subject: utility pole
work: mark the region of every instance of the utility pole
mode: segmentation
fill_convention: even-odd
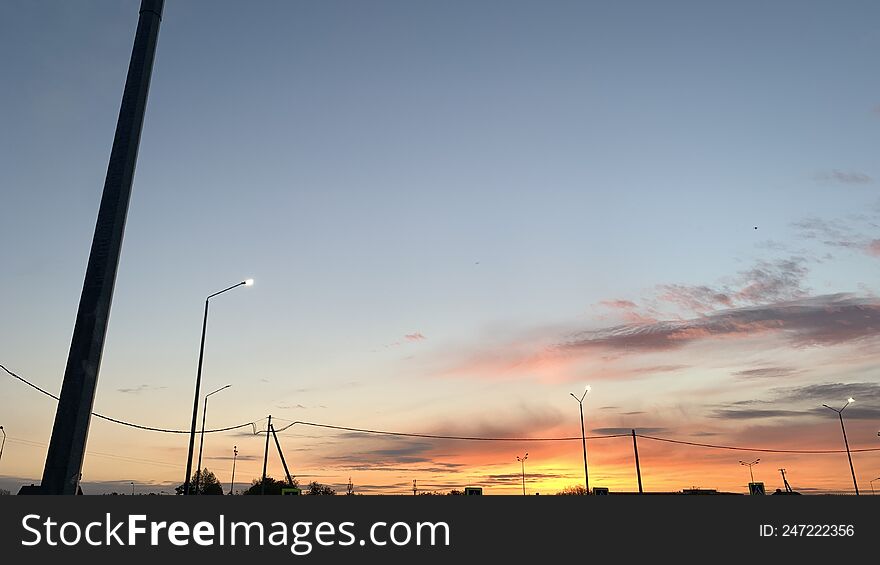
[[[793,490],[787,480],[785,474],[785,469],[783,468],[779,468],[781,469],[778,469],[781,473],[784,486],[786,492],[793,492]]]
[[[230,494],[231,496],[234,492],[235,476],[235,467],[238,453],[237,446],[234,446],[234,455],[231,482],[229,495]]]
[[[266,433],[266,439],[264,457],[264,461],[262,474],[261,487],[261,495],[265,495],[265,486],[267,470],[267,466],[269,443],[269,436],[272,430],[271,425],[271,415],[269,415]]]
[[[413,481],[413,495],[416,496],[417,494],[417,484],[415,478]]]
[[[640,470],[639,455],[637,446],[636,433],[634,429],[632,429],[632,434],[633,444],[635,459],[635,463],[637,474],[639,493],[641,494],[643,493],[643,489]]]
[[[78,490],[91,416],[119,261],[145,111],[164,0],[142,0],[132,52],[87,266],[58,404],[41,483],[40,493],[75,495]]]
[[[268,427],[272,434],[282,463],[289,486],[292,488],[294,487],[294,483],[285,460],[278,438],[273,425],[270,423]]]

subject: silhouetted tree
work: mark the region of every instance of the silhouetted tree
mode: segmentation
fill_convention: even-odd
[[[213,473],[206,468],[201,471],[197,470],[194,472],[189,485],[189,494],[196,494],[196,482],[198,477],[198,495],[223,495],[223,490],[219,481]],[[176,494],[180,495],[184,494],[185,485],[182,484],[175,488]]]
[[[316,481],[314,481],[310,483],[309,482],[307,494],[312,495],[335,495],[336,491],[327,485],[323,485]]]
[[[0,496],[7,496],[11,495],[11,492],[9,490],[5,489],[0,489]]]
[[[574,485],[566,487],[562,490],[556,493],[558,495],[574,495],[578,496],[587,494],[586,488],[581,485]]]
[[[281,488],[290,488],[290,485],[285,481],[276,480],[270,476],[266,476],[265,495],[281,495]],[[241,494],[245,495],[260,495],[262,488],[262,479],[254,479],[252,482],[250,487]],[[293,479],[294,487],[298,487],[300,483],[295,479]]]
[[[449,495],[457,496],[460,495],[464,495],[464,492],[461,490],[456,489],[452,489],[446,494]]]

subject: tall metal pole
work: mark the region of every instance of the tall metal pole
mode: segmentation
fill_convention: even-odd
[[[269,415],[268,419],[266,435],[266,440],[264,456],[264,461],[262,474],[261,487],[261,495],[265,495],[265,486],[267,470],[267,466],[269,443],[269,436],[271,432],[271,415]]]
[[[517,461],[521,462],[522,483],[523,495],[526,496],[525,479],[524,466],[524,462],[528,457],[528,453],[527,451],[523,457],[516,456]]]
[[[230,495],[234,494],[235,474],[235,468],[237,456],[237,446],[234,446],[234,454],[231,483],[229,493]]]
[[[585,484],[586,494],[589,494],[589,482],[588,478],[587,457],[585,438],[585,432],[583,410],[583,404],[584,403],[580,402],[580,413],[582,433],[582,441],[583,455],[585,478]]]
[[[573,392],[569,394],[579,403],[580,413],[580,418],[582,433],[582,437],[583,459],[584,463],[585,485],[586,490],[585,494],[589,495],[590,491],[589,486],[586,445],[583,409],[583,401],[587,394],[591,391],[591,387],[589,385],[585,387],[584,392],[581,397],[577,397]]]
[[[0,443],[0,461],[2,461],[2,458],[3,450],[5,446],[6,437],[6,433],[3,427],[4,426],[0,426],[0,432],[2,432],[3,436],[2,443]]]
[[[850,404],[854,402],[854,398],[850,397],[841,409],[837,409],[825,404],[821,405],[838,413],[842,431],[851,472],[856,495],[860,495],[857,483],[856,477],[849,447],[842,415],[842,413]]]
[[[196,470],[194,490],[194,495],[199,495],[199,487],[202,481],[202,458],[204,438],[204,432],[208,399],[208,394],[204,397],[203,417],[201,426],[200,441],[198,459],[198,464]]]
[[[98,376],[115,284],[148,94],[164,0],[141,0],[139,18],[101,200],[63,381],[41,483],[41,492],[45,494],[76,494],[78,490]]]
[[[632,429],[633,448],[634,448],[635,463],[637,474],[639,493],[641,494],[643,493],[643,489],[641,476],[638,450],[637,446],[636,433],[634,429]]]
[[[194,447],[197,414],[200,385],[204,354],[205,337],[209,306],[209,298],[206,298],[204,311],[203,322],[200,344],[200,349],[195,389],[194,402],[188,452],[185,483],[184,494],[189,496],[190,492],[190,479],[192,471],[192,462]]]
[[[838,413],[839,417],[846,449],[851,470],[852,477],[856,495],[860,495],[859,491],[850,451],[848,444],[846,433],[842,416],[842,409]]]
[[[194,491],[197,496],[199,493],[199,487],[202,482],[202,458],[205,429],[205,425],[208,399],[209,397],[230,387],[232,385],[226,385],[206,395],[204,400],[203,417],[201,426],[200,441],[198,460],[198,464],[196,474],[195,486]]]
[[[190,491],[189,486],[192,469],[192,461],[193,457],[199,396],[204,354],[205,339],[210,299],[214,297],[234,289],[240,286],[250,286],[254,283],[253,279],[247,279],[208,296],[205,300],[205,306],[200,344],[200,348],[196,382],[190,435],[187,459],[186,475],[184,485],[184,494],[189,494]]]

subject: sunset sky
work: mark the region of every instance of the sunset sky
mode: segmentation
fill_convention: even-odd
[[[204,297],[250,276],[256,283],[212,299],[201,392],[232,386],[209,399],[208,428],[253,422],[262,430],[270,413],[279,429],[297,420],[351,427],[447,435],[514,437],[580,436],[578,405],[569,394],[593,386],[584,403],[587,435],[630,433],[719,445],[798,450],[843,449],[838,415],[821,406],[857,401],[844,411],[850,448],[880,448],[880,73],[880,4],[872,0],[831,2],[354,1],[166,1],[95,408],[101,414],[148,426],[189,429]],[[0,19],[3,85],[0,89],[0,265],[0,363],[54,394],[60,389],[135,30],[139,0],[11,0]],[[528,493],[549,494],[584,481],[581,442],[473,442],[373,436],[298,425],[279,433],[288,463],[301,483],[314,480],[367,493],[411,493],[413,479],[426,491],[484,485],[486,494],[521,493],[519,456],[525,453]],[[771,491],[782,486],[779,467],[802,493],[853,491],[846,454],[798,455],[708,449],[640,439],[639,448],[645,490],[675,491],[694,486],[746,493],[749,474],[738,460],[762,459],[753,472]],[[188,436],[140,431],[93,418],[83,472],[85,492],[170,491],[184,480]],[[56,402],[0,371],[0,423],[8,435],[0,466],[0,489],[40,482]],[[238,445],[237,488],[261,474],[264,438],[249,428],[206,436],[204,463],[229,488],[233,445]],[[590,485],[637,491],[630,437],[588,441]],[[861,493],[880,475],[880,451],[852,454]],[[284,476],[275,452],[269,458],[270,475]]]

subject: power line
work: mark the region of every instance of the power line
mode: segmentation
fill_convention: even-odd
[[[519,442],[540,441],[561,441],[580,440],[581,437],[510,438],[506,437],[485,437],[453,436],[429,434],[397,432],[339,426],[302,421],[295,421],[276,431],[283,431],[297,424],[330,429],[378,435],[385,435],[434,439],[478,441],[515,441]],[[754,448],[708,444],[643,435],[636,433],[637,437],[657,441],[708,448],[743,451],[751,451],[775,453],[808,454],[823,454],[842,453],[846,450],[787,450],[763,448]],[[622,437],[631,437],[631,434],[610,434],[606,435],[587,436],[587,439],[602,439]],[[869,452],[880,451],[880,448],[863,448],[859,449],[851,449],[852,452]]]
[[[275,433],[287,430],[295,425],[301,425],[335,430],[378,435],[432,439],[466,441],[543,442],[553,442],[581,440],[580,436],[556,437],[496,437],[460,436],[420,433],[400,432],[342,426],[303,421],[281,420],[291,422],[282,428],[277,429]],[[793,450],[732,446],[702,443],[644,435],[636,433],[637,437],[660,442],[715,449],[753,452],[799,454],[831,454],[844,453],[846,450]],[[93,412],[94,416],[115,423],[138,429],[168,433],[190,433],[189,430],[175,430],[139,425],[98,414]],[[254,436],[264,434],[267,430],[257,430],[256,422],[263,421],[261,419],[254,422],[205,431],[210,433],[227,431],[252,426]],[[21,377],[0,364],[1,368],[13,377],[44,394],[58,400],[56,396]],[[622,437],[631,437],[631,434],[610,434],[606,435],[587,436],[587,439],[595,440]],[[851,449],[852,452],[880,452],[880,447]]]
[[[379,435],[385,435],[403,437],[410,437],[432,439],[474,441],[497,441],[530,442],[534,441],[547,442],[581,440],[581,436],[573,437],[493,437],[457,436],[419,433],[397,432],[380,430],[357,428],[302,421],[295,421],[275,431],[281,432],[295,425],[302,425],[337,430]],[[587,436],[587,439],[602,439],[618,437],[629,437],[631,434],[613,434],[609,435]]]
[[[183,434],[189,434],[191,430],[179,430],[147,426],[133,423],[106,416],[95,412],[91,412],[92,416],[114,423],[142,430],[166,433]],[[0,364],[0,368],[13,377],[34,389],[58,401],[59,397],[32,383]],[[214,433],[228,431],[250,426],[252,426],[256,433],[256,422],[249,422],[247,423],[217,429],[205,430],[205,433]]]
[[[637,433],[636,436],[645,439],[669,443],[708,448],[729,450],[757,452],[800,454],[821,454],[844,453],[847,451],[845,450],[789,450],[762,448],[751,448],[710,444],[701,443],[642,435]],[[851,449],[850,452],[869,452],[880,451],[880,448],[862,448],[858,449]]]
[[[124,456],[96,451],[86,451],[88,455],[107,458],[133,463],[137,463],[157,465],[166,467],[177,468],[180,466],[173,463],[132,457]],[[14,444],[19,444],[30,447],[46,447],[47,443],[17,438],[9,437],[7,440]]]

